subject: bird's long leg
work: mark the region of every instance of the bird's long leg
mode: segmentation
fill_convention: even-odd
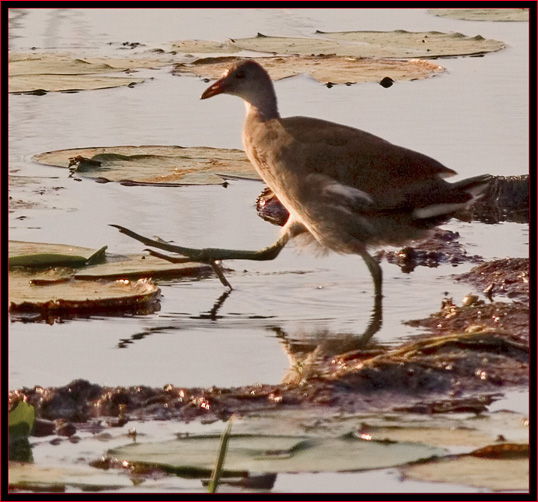
[[[272,245],[262,249],[254,251],[248,250],[238,250],[215,248],[204,248],[198,249],[179,246],[168,243],[160,239],[151,239],[136,233],[126,228],[119,225],[110,225],[116,228],[122,233],[149,246],[185,256],[191,260],[210,264],[215,261],[229,259],[260,260],[270,260],[275,259],[286,244],[290,238],[290,233],[285,233]]]
[[[366,250],[360,253],[372,276],[374,284],[374,306],[368,327],[361,336],[360,340],[361,346],[364,346],[373,335],[378,332],[382,325],[382,269],[378,263]]]
[[[360,253],[370,272],[374,282],[374,289],[376,297],[382,297],[382,269],[378,263],[366,250]]]

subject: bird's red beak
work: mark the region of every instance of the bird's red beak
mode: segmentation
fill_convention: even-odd
[[[214,83],[203,92],[200,99],[205,99],[216,95],[225,92],[225,78],[221,78]]]

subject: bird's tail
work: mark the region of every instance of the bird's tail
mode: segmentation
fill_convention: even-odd
[[[493,177],[490,175],[480,175],[449,184],[449,188],[441,193],[436,194],[426,205],[415,208],[413,212],[413,217],[419,220],[432,220],[432,222],[441,221],[438,219],[449,218],[458,212],[466,209],[485,194],[489,182]]]
[[[480,198],[484,195],[489,183],[493,178],[493,176],[486,174],[468,178],[452,183],[452,189],[461,190],[470,194],[473,198],[467,203],[471,203]]]

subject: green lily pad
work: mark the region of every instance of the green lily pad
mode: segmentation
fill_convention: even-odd
[[[115,147],[97,147],[63,150],[42,153],[34,156],[32,160],[45,165],[68,168],[86,177],[119,182],[126,184],[161,185],[224,184],[226,177],[259,180],[260,178],[242,150],[203,147],[159,146],[117,146]]]
[[[418,443],[391,443],[365,441],[349,435],[333,438],[282,436],[260,435],[230,435],[223,473],[229,475],[251,471],[268,473],[293,472],[344,471],[384,468],[408,463],[445,454],[444,450]],[[220,444],[220,435],[193,435],[178,440],[158,443],[145,443],[131,444],[108,451],[110,456],[119,460],[134,463],[155,464],[162,467],[168,472],[187,475],[195,471],[202,475],[211,473]]]
[[[35,407],[22,400],[17,403],[15,408],[9,412],[9,461],[31,462],[33,459],[32,448],[29,442],[28,437],[33,427],[35,419]]]
[[[493,8],[481,9],[448,9],[431,9],[427,12],[431,14],[442,17],[446,17],[456,19],[476,21],[529,21],[529,8],[507,8],[497,9]]]
[[[24,401],[19,401],[16,407],[8,413],[9,437],[11,441],[15,437],[26,437],[29,435],[35,420],[35,411],[33,406]]]
[[[165,277],[169,278],[203,274],[212,270],[209,265],[195,262],[172,263],[150,255],[135,254],[129,255],[113,255],[104,253],[108,246],[103,247],[96,251],[89,248],[59,244],[18,241],[9,241],[9,267],[21,267],[27,269],[49,269],[38,272],[24,272],[33,276],[32,283],[43,284],[50,284],[68,279],[94,280],[131,279]]]
[[[38,268],[64,266],[67,267],[80,267],[97,263],[104,260],[107,245],[97,250],[89,250],[88,248],[51,244],[43,244],[18,241],[9,241],[9,267],[23,267]]]
[[[418,59],[405,60],[370,58],[361,58],[337,56],[288,56],[284,57],[265,57],[257,59],[268,72],[273,80],[278,80],[306,73],[316,80],[323,83],[344,84],[362,82],[378,82],[387,76],[395,81],[415,80],[429,77],[443,71],[444,68],[430,61]],[[173,73],[190,73],[201,77],[214,78],[220,78],[223,72],[233,64],[244,58],[236,57],[212,57],[197,60],[191,63],[183,63],[175,65]]]
[[[309,56],[314,55],[329,55],[351,57],[360,57],[423,58],[477,55],[497,51],[505,47],[503,42],[484,38],[479,35],[470,37],[459,33],[423,32],[409,32],[402,30],[382,31],[316,32],[317,37],[276,37],[260,34],[256,37],[234,39],[232,43],[236,47],[242,50],[280,54]]]
[[[49,53],[9,53],[9,72],[8,85],[10,93],[31,93],[38,94],[48,92],[89,90],[123,86],[131,86],[143,82],[145,79],[129,77],[107,76],[102,74],[129,72],[137,68],[151,68],[162,66],[167,62],[151,59],[118,59],[96,58],[78,58],[72,55]]]

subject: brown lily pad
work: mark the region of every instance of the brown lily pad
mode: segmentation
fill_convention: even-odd
[[[64,492],[69,488],[74,488],[85,491],[129,489],[134,485],[128,477],[122,477],[112,472],[106,472],[82,465],[41,465],[19,462],[10,462],[9,469],[9,490],[15,490],[45,492]]]
[[[318,81],[323,83],[346,84],[361,82],[378,82],[385,78],[390,78],[394,81],[401,81],[427,78],[445,70],[444,68],[430,61],[418,59],[400,60],[381,58],[348,57],[331,55],[315,56],[303,55],[299,56],[291,55],[284,57],[265,57],[257,59],[268,72],[273,80],[278,80],[302,74],[306,74]],[[182,63],[175,65],[173,72],[177,74],[186,73],[208,78],[220,78],[223,72],[233,64],[245,58],[233,57],[212,57],[200,59],[190,63]]]
[[[24,93],[41,94],[49,92],[90,90],[124,86],[131,86],[143,82],[144,79],[127,76],[109,76],[105,74],[124,72],[128,73],[138,68],[152,68],[163,66],[167,62],[154,59],[118,59],[96,58],[78,58],[72,55],[49,53],[10,53],[9,60],[9,76],[8,80],[9,92],[14,93]]]
[[[212,269],[210,265],[194,262],[172,263],[156,257],[147,255],[128,255],[130,256],[113,257],[109,257],[106,263],[96,265],[78,270],[74,276],[77,279],[86,280],[111,279],[129,279],[133,280],[146,277],[157,278],[174,278],[198,276],[210,273]]]
[[[493,8],[481,9],[448,9],[429,9],[429,13],[437,16],[463,20],[478,21],[529,21],[529,8],[501,8],[497,9]]]
[[[524,459],[496,460],[465,455],[454,457],[408,466],[402,469],[405,478],[431,482],[441,482],[472,486],[496,491],[521,490],[529,490],[529,458]]]
[[[124,184],[161,185],[168,186],[172,185],[215,184],[224,184],[227,177],[258,180],[260,179],[242,150],[203,147],[157,146],[117,146],[113,147],[97,147],[63,150],[42,153],[34,156],[32,160],[45,165],[68,168],[84,177],[97,178],[101,181],[115,181]]]
[[[106,246],[96,251],[92,249],[67,245],[10,241],[9,246],[10,260],[9,285],[10,313],[37,313],[41,315],[30,320],[39,320],[43,317],[65,316],[76,315],[80,313],[103,313],[123,311],[152,312],[160,295],[160,290],[148,278],[198,276],[211,272],[210,265],[190,262],[172,263],[152,256],[138,255],[122,256],[105,254]]]
[[[242,50],[291,55],[330,55],[352,57],[426,58],[456,56],[480,55],[500,50],[506,45],[502,42],[483,38],[479,35],[475,36],[467,36],[460,33],[422,32],[408,32],[404,30],[387,31],[316,32],[316,37],[277,37],[260,34],[252,38],[233,39],[232,44]]]
[[[430,58],[460,56],[480,55],[501,50],[506,46],[503,42],[490,39],[486,39],[479,35],[469,36],[459,33],[443,33],[435,31],[425,32],[409,32],[402,29],[390,32],[377,31],[323,32],[317,31],[321,36],[357,47],[357,53],[352,55],[374,57],[400,57],[411,58],[423,57]],[[345,52],[345,48],[340,50]]]
[[[10,93],[20,93],[40,95],[49,92],[76,91],[104,89],[118,87],[127,87],[142,83],[143,79],[127,77],[110,77],[98,75],[37,75],[18,75],[10,77],[8,81]]]
[[[158,300],[161,291],[149,280],[143,279],[136,281],[121,280],[108,282],[80,281],[74,278],[62,277],[55,280],[48,273],[46,279],[40,279],[40,275],[18,271],[10,272],[8,293],[10,302],[10,312],[41,312],[49,315],[80,312],[97,312],[130,310],[145,306]]]

